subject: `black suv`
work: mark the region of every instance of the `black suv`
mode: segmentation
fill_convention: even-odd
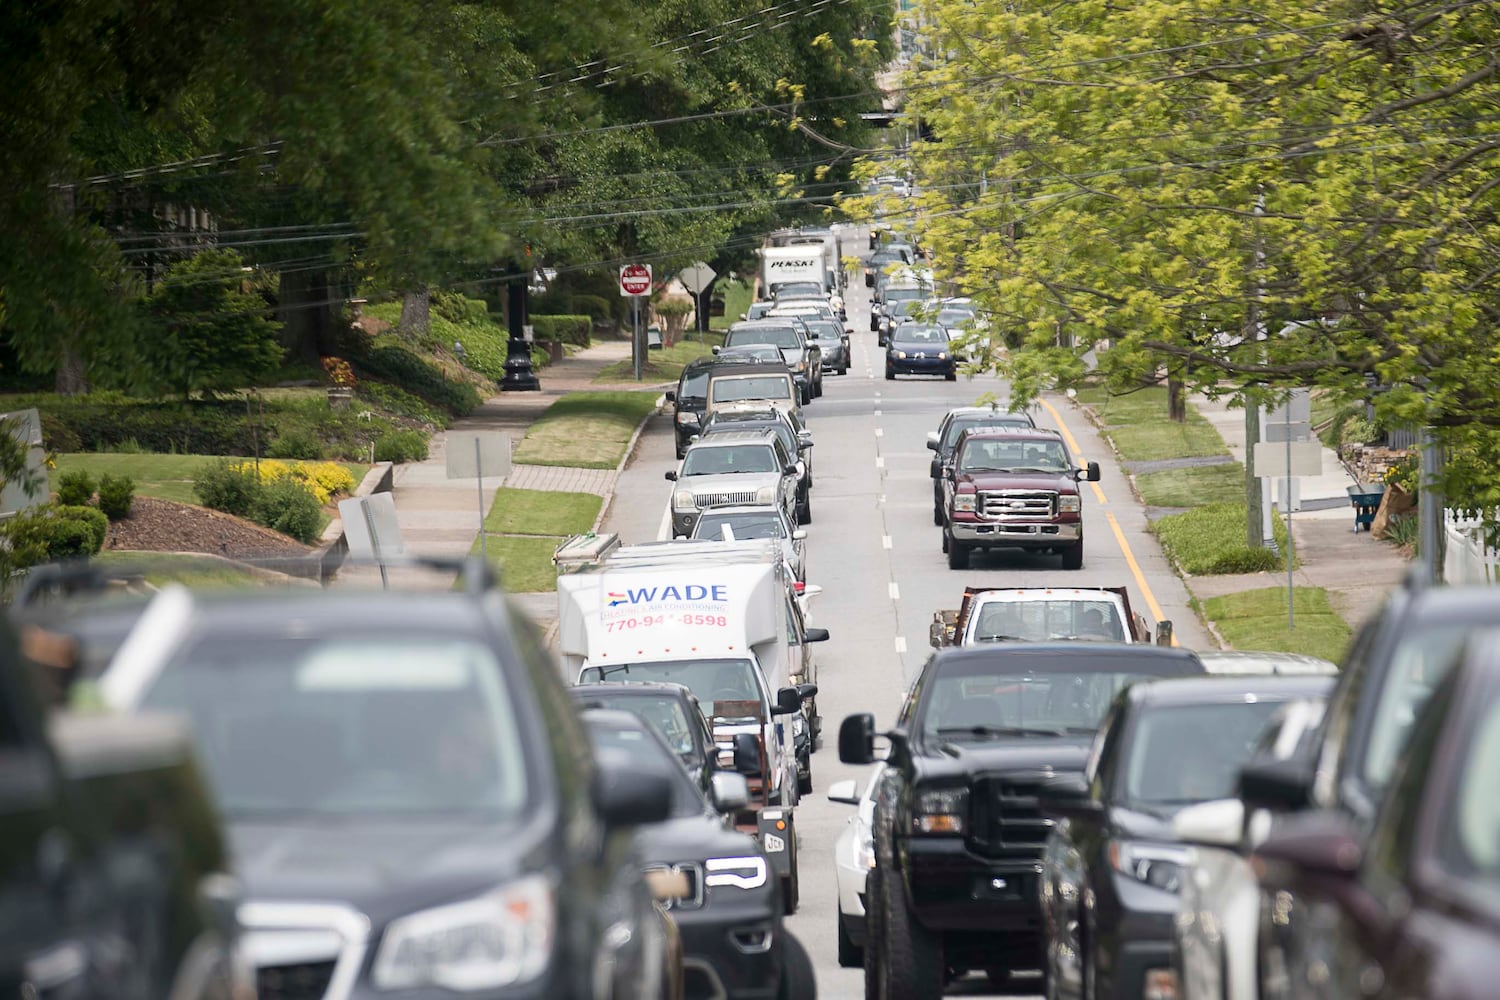
[[[708,402],[707,395],[710,372],[716,362],[713,358],[691,360],[684,368],[676,390],[667,392],[666,399],[675,405],[674,428],[677,459],[681,459],[693,437],[699,434]]]
[[[637,769],[668,777],[673,784],[672,807],[666,820],[637,828],[635,843],[637,861],[647,873],[660,872],[675,876],[678,884],[664,894],[683,942],[685,996],[697,998],[800,998],[816,994],[811,961],[783,924],[781,895],[769,860],[751,836],[726,827],[721,815],[745,807],[749,794],[745,776],[723,770],[715,776],[710,796],[705,797],[677,765],[672,752],[652,726],[631,712],[588,710],[582,716],[598,751],[614,750],[626,755]]]
[[[908,693],[894,727],[887,734],[889,750],[875,805],[873,828],[875,866],[867,881],[865,970],[867,994],[888,999],[938,996],[949,972],[981,971],[1002,983],[1013,970],[1042,968],[1044,953],[1037,876],[1051,822],[1040,813],[1037,797],[1043,785],[1058,775],[1082,773],[1091,739],[1118,691],[1143,678],[1200,675],[1204,667],[1192,652],[1148,645],[1038,643],[976,648],[947,647],[931,656]],[[840,759],[863,765],[874,761],[874,717],[863,714],[846,717],[839,733]]]
[[[582,684],[571,687],[570,692],[583,709],[605,709],[629,712],[653,726],[677,755],[682,765],[705,797],[713,796],[712,775],[720,769],[719,750],[714,740],[712,730],[698,700],[689,688],[681,684],[620,681]],[[725,760],[724,764],[727,769],[732,762]]]
[[[633,856],[633,827],[664,820],[671,807],[671,783],[615,755],[594,755],[575,706],[531,627],[475,565],[465,592],[289,590],[200,594],[164,589],[97,686],[106,704],[117,711],[166,711],[188,716],[228,826],[247,900],[237,910],[262,997],[400,996],[654,997],[672,971],[663,960],[668,933]]]

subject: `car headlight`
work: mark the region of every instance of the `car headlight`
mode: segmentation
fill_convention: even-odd
[[[758,489],[756,493],[756,504],[765,504],[774,502],[776,498],[776,486],[765,486]]]
[[[1145,884],[1174,894],[1180,891],[1183,874],[1189,858],[1188,851],[1182,847],[1125,841],[1117,841],[1110,844],[1109,855],[1111,865],[1115,870]]]
[[[868,869],[874,869],[876,865],[873,837],[866,837],[861,840],[856,849],[856,867]]]
[[[543,876],[529,876],[479,898],[426,910],[392,921],[383,936],[372,971],[373,984],[384,991],[435,987],[462,992],[494,989],[530,981],[544,971],[551,956],[556,920],[554,890]]]
[[[907,354],[903,351],[898,350],[893,352],[897,359],[907,359]]]
[[[799,712],[794,714],[792,721],[792,730],[794,735],[801,735],[805,733],[806,729],[806,725],[805,720],[802,714]]]
[[[1069,496],[1065,495],[1059,497],[1058,504],[1058,509],[1060,513],[1078,513],[1081,509],[1081,497],[1077,495]]]
[[[919,834],[962,834],[965,829],[969,793],[967,788],[949,788],[945,789],[927,789],[918,793],[912,818],[913,832]]]
[[[676,415],[676,422],[679,424],[699,424],[698,416],[694,413],[686,411],[679,411]]]
[[[748,890],[760,888],[768,882],[768,868],[764,858],[756,856],[709,858],[704,863],[704,883],[706,887],[733,887]]]
[[[944,352],[938,352],[937,357],[938,360],[944,360],[947,358],[947,354]]]
[[[806,361],[799,360],[794,367],[794,371],[801,373],[806,371],[807,367]]]
[[[971,512],[975,510],[976,498],[976,494],[970,493],[959,493],[954,495],[953,500],[953,509],[957,511],[967,511]]]
[[[687,509],[696,507],[696,499],[695,495],[692,491],[682,490],[675,493],[673,497],[673,506],[677,509]]]

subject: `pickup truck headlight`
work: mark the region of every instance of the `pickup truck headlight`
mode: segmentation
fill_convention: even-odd
[[[676,422],[679,424],[699,424],[698,416],[694,413],[686,411],[679,411],[676,415]]]
[[[552,953],[556,909],[552,886],[541,876],[529,876],[478,898],[422,911],[393,921],[384,932],[372,971],[373,984],[380,990],[406,990],[434,987],[461,992],[492,990],[533,980],[545,970]]]
[[[776,501],[776,486],[765,486],[758,489],[756,495],[756,504],[767,504]]]
[[[696,508],[696,499],[695,495],[692,491],[684,490],[674,492],[673,501],[673,507],[676,509],[691,509]]]
[[[976,508],[976,494],[970,493],[956,493],[953,498],[953,509],[957,511],[964,511],[973,512]]]
[[[1059,513],[1078,513],[1081,509],[1081,497],[1077,495],[1069,496],[1065,495],[1059,497],[1058,506]]]
[[[1115,870],[1145,884],[1174,894],[1179,892],[1182,878],[1189,860],[1187,849],[1175,846],[1125,841],[1117,841],[1110,844],[1109,855],[1111,865]]]
[[[917,794],[912,820],[914,834],[961,834],[965,832],[969,793],[967,788],[925,789]]]
[[[711,858],[704,862],[704,883],[706,887],[730,887],[751,890],[764,886],[768,880],[768,869],[764,858],[754,856]]]

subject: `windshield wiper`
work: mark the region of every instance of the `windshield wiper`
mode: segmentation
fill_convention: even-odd
[[[599,676],[600,680],[622,671],[628,674],[630,668],[630,664],[618,664],[616,665],[595,667],[599,672]]]
[[[1022,467],[1013,467],[1007,469],[995,471],[1005,471],[1013,473],[1055,474],[1065,470],[1054,468]]]
[[[1023,726],[994,726],[981,724],[970,726],[956,726],[938,727],[934,733],[939,737],[973,736],[989,738],[1039,736],[1066,736],[1066,731],[1059,727]]]
[[[989,634],[976,637],[977,641],[1028,641],[1025,637],[1016,635],[1002,634]]]

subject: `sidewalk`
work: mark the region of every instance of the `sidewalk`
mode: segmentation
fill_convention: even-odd
[[[569,392],[615,388],[659,392],[659,387],[646,384],[594,384],[593,379],[610,364],[631,358],[629,341],[602,341],[540,370],[541,391],[497,393],[468,416],[455,421],[448,431],[433,434],[427,460],[396,466],[392,491],[403,545],[408,553],[459,559],[468,555],[497,491],[502,486],[532,490],[594,493],[607,498],[613,490],[617,471],[545,466],[513,465],[508,476],[484,477],[477,487],[474,479],[447,479],[446,446],[449,432],[502,432],[510,436],[513,451],[532,422],[552,403]],[[392,567],[388,572],[391,585],[424,590],[447,584],[430,571]],[[375,566],[350,566],[340,569],[336,585],[380,586],[380,573]],[[548,595],[522,596],[522,604],[533,618],[545,621],[555,617],[555,597]]]
[[[1385,591],[1400,582],[1410,564],[1395,546],[1375,539],[1367,532],[1354,532],[1354,513],[1345,487],[1355,483],[1332,450],[1322,447],[1322,475],[1301,479],[1302,509],[1291,514],[1293,545],[1301,566],[1293,572],[1295,585],[1325,588],[1334,609],[1355,629],[1379,608]],[[1237,575],[1189,577],[1186,585],[1199,600],[1245,591],[1286,585],[1285,571]],[[1194,395],[1190,401],[1219,433],[1235,460],[1245,462],[1244,410],[1230,408],[1227,402]]]

